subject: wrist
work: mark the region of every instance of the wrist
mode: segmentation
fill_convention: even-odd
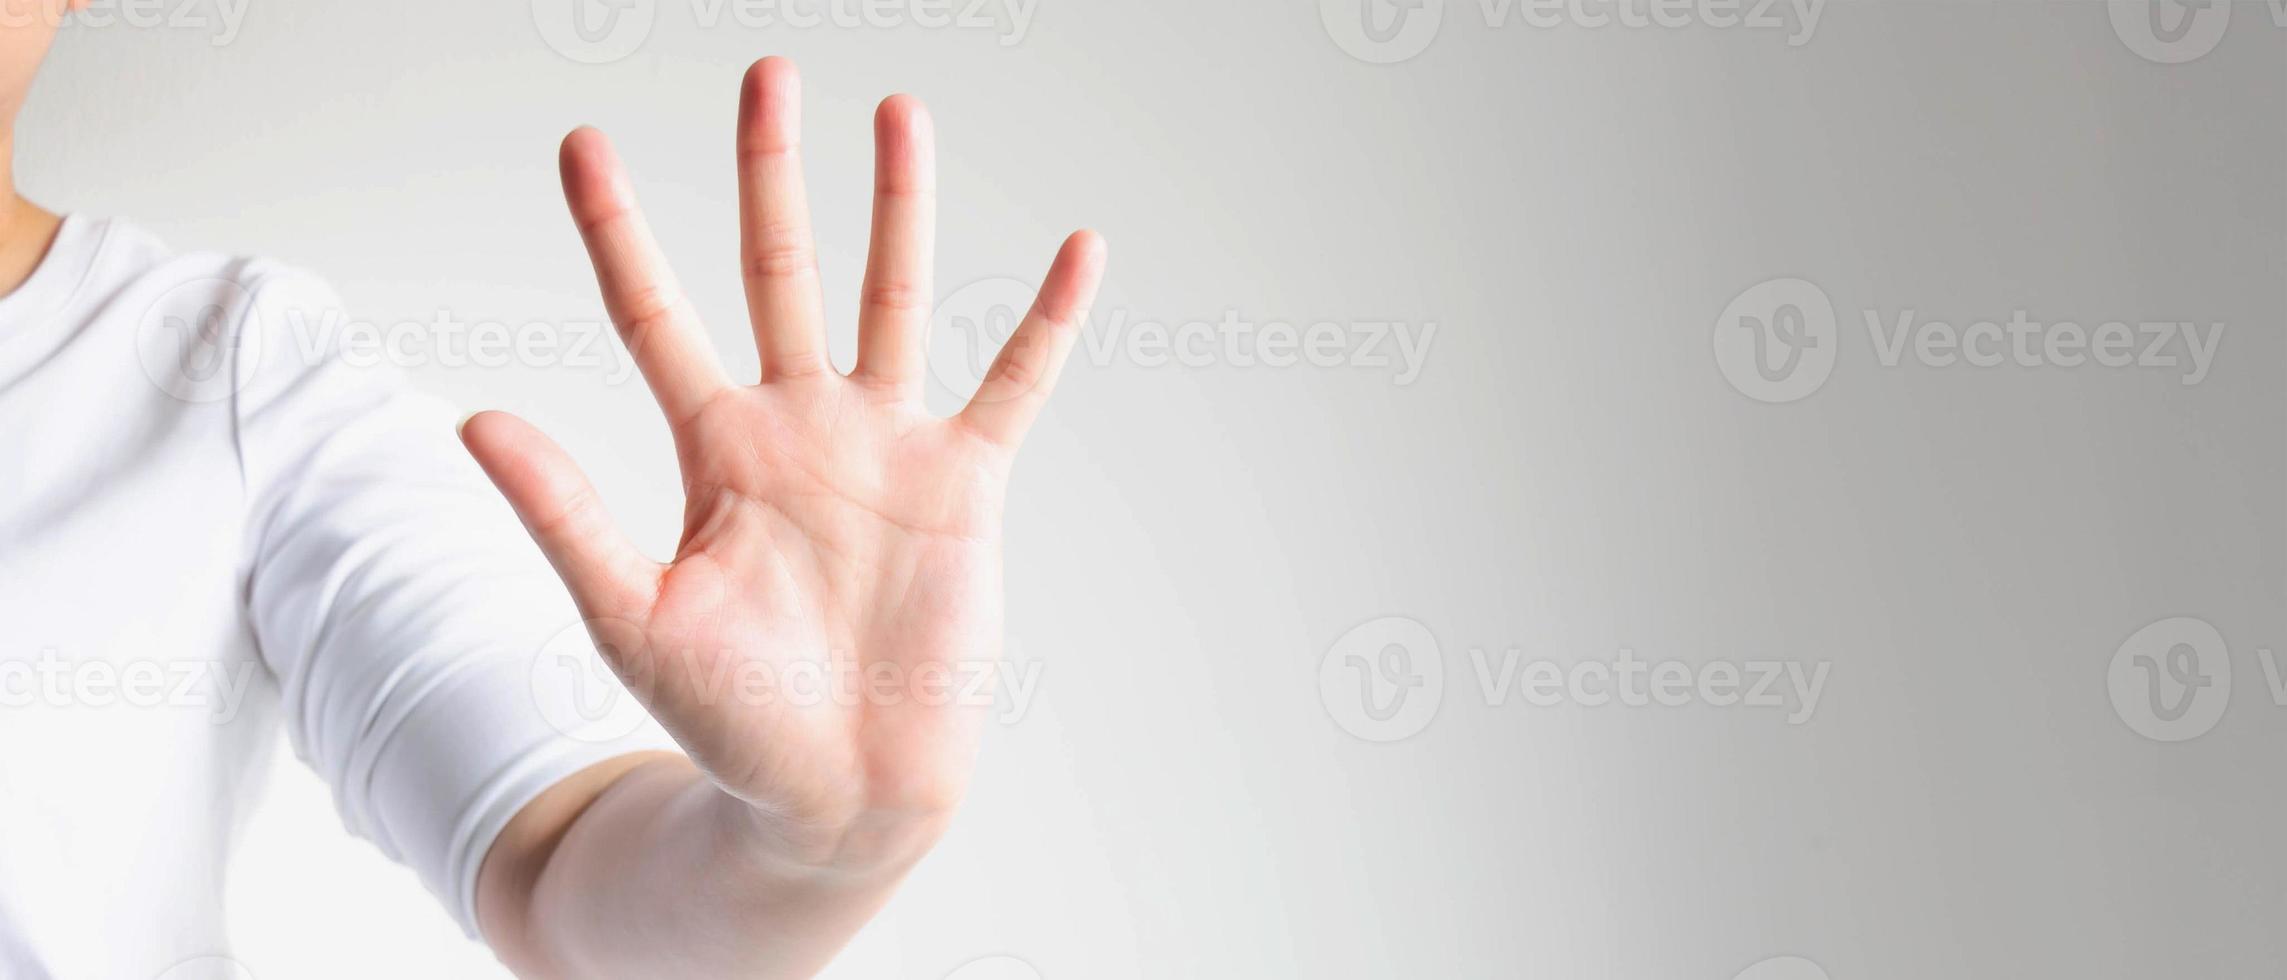
[[[708,783],[709,801],[727,853],[738,855],[760,874],[789,885],[842,889],[894,885],[934,846],[950,823],[951,810],[922,812],[871,810],[806,819],[748,802]]]

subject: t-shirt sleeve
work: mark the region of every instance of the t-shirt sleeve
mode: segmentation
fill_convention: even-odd
[[[622,732],[588,725],[601,717],[595,698],[627,698],[596,657],[567,593],[514,516],[454,438],[457,414],[441,401],[411,388],[395,370],[352,356],[350,319],[328,287],[297,271],[274,269],[250,274],[235,347],[240,385],[233,399],[239,454],[248,495],[246,603],[262,658],[278,680],[285,728],[297,755],[325,778],[347,827],[417,873],[472,937],[477,936],[474,892],[479,866],[501,828],[535,795],[583,767],[635,749],[668,745],[653,725]],[[567,686],[566,674],[590,678]]]

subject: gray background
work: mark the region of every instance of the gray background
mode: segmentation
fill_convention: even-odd
[[[863,256],[872,101],[900,89],[931,103],[942,139],[941,292],[984,277],[1037,277],[1062,231],[1101,228],[1114,257],[1097,320],[1437,321],[1419,379],[1365,367],[1156,366],[1119,354],[1075,367],[1019,467],[1009,525],[1011,643],[1044,666],[1037,702],[990,737],[971,802],[946,842],[836,967],[836,975],[936,977],[988,953],[990,977],[1731,977],[1777,955],[1765,978],[2271,976],[2287,950],[2281,708],[2258,651],[2287,648],[2287,350],[2287,35],[2265,3],[2241,3],[2212,53],[2174,66],[2138,56],[2098,2],[1829,3],[1807,44],[1758,29],[1490,26],[1477,2],[1451,2],[1428,49],[1389,66],[1345,54],[1310,3],[1044,1],[1014,45],[985,29],[702,26],[690,0],[662,0],[642,48],[605,66],[575,63],[543,43],[531,3],[289,3],[254,0],[227,44],[212,0],[203,25],[69,27],[22,121],[17,168],[28,193],[52,207],[133,217],[182,245],[274,254],[325,273],[372,318],[578,321],[599,309],[553,178],[554,140],[582,121],[613,133],[721,348],[752,369],[738,302],[730,131],[739,70],[760,54],[794,55],[808,79],[807,161],[842,364]],[[340,832],[320,786],[288,760],[252,830],[232,896],[241,958],[255,976],[497,976],[407,876]],[[554,365],[452,366],[435,357],[419,379],[469,405],[520,411],[566,442],[628,525],[665,551],[680,513],[666,433],[640,384]],[[1864,310],[1932,318],[2225,323],[2212,371],[2194,386],[2176,368],[1883,366],[1861,322]],[[1827,663],[1832,673],[1807,724],[1768,708],[1489,704],[1469,652],[1535,659]],[[1709,341],[1733,296],[1782,275],[1815,282],[1838,310],[1834,373],[1807,399],[1765,405],[1726,383]],[[1347,629],[1392,615],[1434,634],[1445,683],[1434,721],[1388,744],[1352,737],[1320,689],[1322,660]],[[2131,633],[2176,615],[2215,626],[2234,680],[2214,728],[2180,743],[2148,739],[2108,692],[2107,671]]]

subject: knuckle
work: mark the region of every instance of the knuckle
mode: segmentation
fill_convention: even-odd
[[[925,204],[935,199],[935,187],[931,182],[909,174],[899,173],[890,173],[877,176],[875,191],[877,198],[887,201],[911,204]]]
[[[575,212],[574,221],[577,231],[586,238],[592,239],[603,237],[606,230],[632,220],[633,210],[625,204],[608,204],[600,207],[588,208],[584,214]]]
[[[799,134],[755,133],[742,133],[736,144],[736,155],[739,163],[751,170],[777,166],[793,162],[800,152]]]
[[[918,285],[910,281],[896,280],[887,280],[878,282],[870,282],[863,287],[861,300],[866,308],[895,313],[913,313],[927,308],[928,300]]]
[[[596,513],[597,500],[594,488],[583,486],[572,492],[570,496],[558,504],[553,513],[535,523],[535,530],[544,535],[574,537],[582,536],[591,524]]]
[[[624,334],[630,343],[637,343],[657,333],[673,320],[681,303],[680,294],[656,284],[650,284],[635,289],[624,298],[620,321]]]
[[[1085,314],[1084,310],[1068,306],[1050,307],[1043,307],[1041,319],[1042,323],[1050,334],[1060,336],[1075,332],[1079,329]]]
[[[1038,384],[1044,374],[1044,368],[1039,359],[1027,351],[1013,348],[1000,359],[993,378],[997,384],[1018,392],[1028,391]]]
[[[815,253],[806,236],[782,225],[777,228],[764,229],[758,240],[747,251],[744,261],[745,272],[752,278],[771,279],[808,275],[815,270]]]

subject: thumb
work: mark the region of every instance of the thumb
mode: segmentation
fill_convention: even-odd
[[[662,568],[642,555],[616,526],[580,469],[555,442],[528,423],[504,412],[479,412],[461,424],[459,435],[465,446],[510,505],[570,591],[584,618],[638,621],[648,613]]]

